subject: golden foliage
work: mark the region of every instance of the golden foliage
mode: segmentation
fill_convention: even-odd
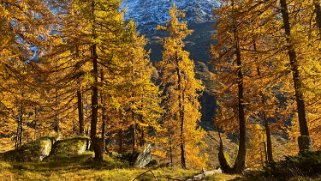
[[[184,17],[182,12],[177,10],[176,5],[174,5],[169,11],[170,18],[167,22],[165,27],[159,26],[158,29],[168,32],[169,36],[163,40],[164,51],[163,52],[162,60],[158,65],[161,76],[161,82],[164,92],[164,104],[165,114],[162,121],[162,125],[165,130],[163,134],[167,139],[167,153],[170,160],[182,154],[182,148],[178,149],[184,144],[185,144],[187,166],[193,168],[200,168],[206,166],[207,155],[201,152],[205,147],[203,140],[205,133],[198,125],[201,116],[200,109],[200,104],[198,100],[201,91],[204,89],[200,80],[195,78],[195,66],[193,61],[189,59],[189,53],[184,50],[184,39],[193,32],[188,28],[186,23],[179,20]]]

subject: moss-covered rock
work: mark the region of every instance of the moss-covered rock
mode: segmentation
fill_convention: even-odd
[[[52,150],[48,159],[55,158],[66,157],[70,157],[77,156],[81,155],[86,152],[89,148],[90,139],[87,137],[72,137],[74,138],[70,138],[62,140],[57,141],[53,146]]]
[[[34,162],[41,161],[50,154],[52,147],[55,142],[56,139],[52,137],[44,137],[39,139],[23,145],[17,149],[6,152],[2,156],[5,161],[18,162]]]

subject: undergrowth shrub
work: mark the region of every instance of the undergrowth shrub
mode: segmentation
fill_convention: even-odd
[[[278,178],[282,178],[284,179],[292,177],[301,176],[307,176],[309,177],[319,175],[321,174],[321,151],[311,152],[312,151],[308,151],[306,152],[302,152],[295,156],[288,156],[283,160],[279,162],[272,163],[267,165],[265,169],[266,174]]]

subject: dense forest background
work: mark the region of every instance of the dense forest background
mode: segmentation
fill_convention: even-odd
[[[67,1],[63,0],[29,1],[0,0],[0,83],[0,152],[21,148],[23,144],[48,136],[58,140],[76,136],[86,136],[90,137],[94,160],[98,162],[103,161],[105,153],[127,153],[134,154],[140,152],[149,144],[153,145],[153,156],[160,162],[186,168],[197,169],[220,166],[225,173],[242,173],[246,167],[259,168],[282,159],[286,156],[320,149],[320,66],[321,9],[319,0],[294,1],[290,0],[257,1],[219,0],[210,18],[205,22],[198,23],[194,22],[188,23],[189,17],[175,5],[171,6],[165,23],[157,25],[155,29],[143,28],[125,15],[128,10],[119,0],[79,0]]]

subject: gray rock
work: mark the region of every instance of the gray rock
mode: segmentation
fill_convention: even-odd
[[[50,153],[52,149],[53,145],[55,141],[54,139],[41,139],[39,140],[40,148],[40,161],[42,161],[45,157],[49,156]]]
[[[137,168],[143,168],[151,162],[152,158],[152,150],[153,146],[150,144],[148,144],[145,148],[143,152],[139,154],[135,162],[134,166]]]
[[[202,172],[200,174],[196,175],[191,178],[186,180],[187,181],[199,181],[203,180],[208,177],[216,174],[222,174],[222,170],[219,168],[220,169],[209,171],[205,171],[207,170],[202,169]]]

